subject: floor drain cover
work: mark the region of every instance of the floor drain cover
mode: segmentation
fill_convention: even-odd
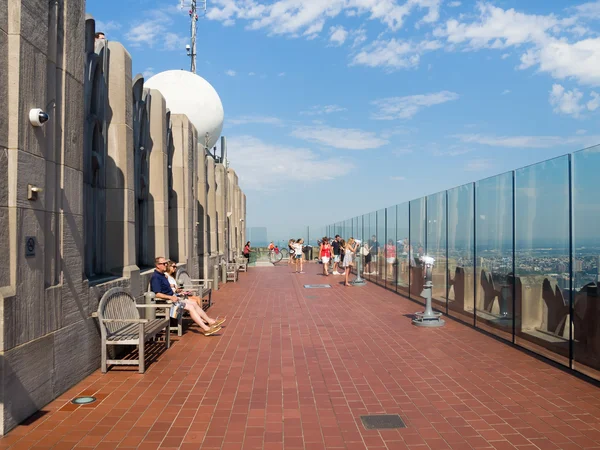
[[[331,285],[327,284],[313,284],[309,285],[304,285],[304,288],[310,289],[323,288],[331,288]]]
[[[391,415],[371,415],[361,416],[361,419],[366,429],[387,429],[406,428],[405,424],[398,414],[393,414]]]
[[[74,398],[71,402],[71,403],[79,405],[89,404],[95,402],[96,400],[96,398],[94,397],[90,397],[86,396],[84,397],[80,397]]]
[[[319,297],[317,296],[310,295],[305,297],[308,299],[316,299]]]

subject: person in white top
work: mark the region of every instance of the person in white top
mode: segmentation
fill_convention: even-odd
[[[352,236],[348,241],[345,246],[344,258],[342,264],[345,270],[345,286],[351,286],[349,283],[349,277],[352,267],[354,263],[354,256],[357,250],[358,245],[355,240]]]
[[[302,238],[301,238],[296,241],[296,242],[292,244],[293,250],[294,248],[295,271],[296,273],[300,273],[303,274],[303,242],[304,242]],[[298,271],[298,262],[300,265],[300,271]]]
[[[188,295],[182,301],[190,304],[198,316],[212,328],[218,327],[227,320],[224,318],[220,318],[214,319],[208,316],[201,306],[202,302],[201,298],[196,296]],[[177,283],[174,277],[177,269],[177,263],[171,260],[167,261],[167,270],[165,274],[173,291],[178,295],[185,295],[184,290],[180,288],[178,288]]]

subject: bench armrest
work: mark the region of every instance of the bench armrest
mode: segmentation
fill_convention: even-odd
[[[207,284],[211,283],[214,281],[211,279],[192,279],[190,280],[192,283]]]
[[[137,304],[136,307],[139,308],[151,308],[158,309],[162,308],[163,309],[167,309],[171,307],[171,303],[167,304]]]
[[[104,323],[141,323],[139,324],[147,323],[149,319],[102,319],[103,324]]]

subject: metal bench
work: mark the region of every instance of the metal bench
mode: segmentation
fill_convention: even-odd
[[[212,284],[213,280],[209,279],[192,279],[185,269],[177,269],[176,278],[178,285],[186,291],[196,292],[202,300],[202,307],[205,311],[212,306]]]
[[[161,331],[165,330],[165,345],[168,350],[170,344],[169,319],[168,311],[171,305],[141,304],[136,304],[135,299],[124,288],[112,288],[103,295],[100,301],[96,315],[99,322],[101,333],[101,371],[106,374],[108,365],[139,365],[139,373],[145,373],[145,356],[144,347],[145,343],[158,335]],[[138,360],[124,359],[107,359],[107,349],[109,345],[113,346],[122,345],[133,345],[138,346]],[[141,319],[139,312],[139,308],[167,309],[166,318],[148,319]]]

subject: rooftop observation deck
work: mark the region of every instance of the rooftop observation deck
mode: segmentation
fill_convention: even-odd
[[[192,326],[166,351],[159,351],[145,374],[137,374],[137,367],[117,367],[104,374],[96,372],[0,440],[0,448],[24,449],[113,448],[250,449],[422,449],[600,449],[600,390],[591,383],[449,318],[444,328],[426,329],[412,326],[409,316],[422,306],[373,284],[362,287],[343,287],[341,277],[323,278],[318,264],[307,264],[306,274],[294,274],[285,264],[271,268],[252,268],[235,284],[231,283],[215,293],[211,316],[226,315],[228,319],[220,336],[204,337]],[[408,427],[390,430],[366,430],[359,416],[379,413],[399,414]],[[99,401],[87,406],[74,406],[69,401],[77,395],[95,395]],[[332,289],[304,289],[304,283],[331,283]]]

